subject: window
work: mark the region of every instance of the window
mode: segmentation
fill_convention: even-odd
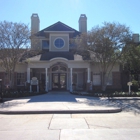
[[[101,75],[99,74],[93,74],[93,85],[101,85]]]
[[[58,38],[54,41],[54,45],[55,47],[60,49],[61,48],[64,46],[64,40],[60,38]]]
[[[45,40],[42,40],[42,49],[48,49],[49,47],[49,41]]]
[[[5,73],[4,80],[4,85],[10,85],[10,81],[9,80],[8,75],[9,74]]]
[[[25,83],[25,77],[24,73],[17,73],[17,85],[24,85]]]
[[[65,72],[67,69],[63,66],[54,66],[52,69],[53,73],[54,71],[58,71],[61,72],[59,71],[63,72],[61,71]]]
[[[62,71],[66,71],[66,68],[62,66],[60,66],[60,70]]]
[[[52,68],[52,71],[58,71],[59,67],[58,69],[58,66],[56,66]]]

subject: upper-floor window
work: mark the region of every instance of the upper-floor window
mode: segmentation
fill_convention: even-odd
[[[42,40],[42,49],[48,49],[49,47],[49,41],[47,40]]]
[[[69,48],[72,49],[76,48],[76,41],[74,39],[70,39],[69,42]]]
[[[54,41],[54,45],[55,47],[60,49],[60,48],[64,47],[64,43],[65,44],[63,39],[62,38],[58,38]]]

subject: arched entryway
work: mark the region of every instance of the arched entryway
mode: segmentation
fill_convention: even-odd
[[[66,90],[67,88],[67,66],[63,63],[60,62],[56,64],[51,67],[52,79],[52,90]]]

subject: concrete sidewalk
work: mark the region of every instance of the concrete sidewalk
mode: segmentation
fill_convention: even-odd
[[[73,95],[68,92],[60,92],[54,91],[56,92],[50,92],[47,94],[40,95],[23,98],[13,99],[10,100],[0,104],[0,114],[40,114],[59,113],[63,114],[70,113],[113,113],[120,112],[122,109],[116,106],[115,105],[115,104],[106,99],[100,98],[91,97],[85,96]]]

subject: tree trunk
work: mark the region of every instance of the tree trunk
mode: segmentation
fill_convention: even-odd
[[[107,85],[106,80],[106,76],[105,78],[106,75],[103,71],[102,73],[102,91],[104,92],[106,89]]]
[[[14,72],[11,72],[11,88],[14,88]]]

